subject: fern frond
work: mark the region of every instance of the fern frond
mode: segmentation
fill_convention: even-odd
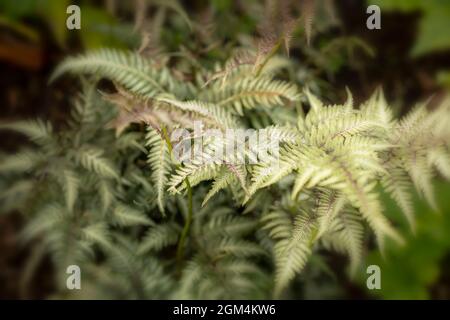
[[[139,225],[152,225],[155,223],[142,212],[136,209],[130,207],[124,204],[118,203],[113,212],[113,217],[115,222],[120,226],[125,227]]]
[[[38,120],[21,121],[9,123],[0,123],[0,130],[10,130],[26,135],[29,139],[38,144],[45,146],[53,141],[53,130],[51,124],[38,119]]]
[[[315,0],[302,0],[301,2],[302,18],[303,22],[308,46],[310,45],[312,33],[312,27],[315,15]]]
[[[274,296],[279,297],[282,292],[295,275],[302,271],[306,264],[311,253],[311,247],[316,235],[315,235],[317,226],[315,218],[305,215],[300,214],[296,219],[289,238],[283,239],[275,244],[274,250],[276,266]]]
[[[383,92],[380,87],[366,102],[362,104],[361,109],[364,114],[369,114],[376,119],[381,123],[387,125],[394,125],[394,118],[392,110],[390,109],[386,100]]]
[[[198,115],[200,120],[202,120],[208,125],[213,127],[217,127],[222,129],[229,128],[234,128],[238,126],[236,118],[226,109],[214,104],[200,101],[193,100],[189,101],[180,101],[173,99],[159,96],[157,99],[160,102],[166,103],[179,109],[184,112],[194,113]]]
[[[287,213],[282,210],[277,210],[263,216],[261,220],[264,225],[264,229],[268,229],[270,237],[277,240],[288,238],[291,236],[292,226],[292,222],[291,218]]]
[[[0,199],[2,206],[4,212],[11,212],[15,210],[23,210],[23,206],[25,205],[30,193],[34,190],[35,185],[32,180],[26,179],[19,179],[21,180],[16,180],[11,184],[9,185],[5,191],[2,185],[2,191],[0,194]]]
[[[362,249],[364,234],[364,229],[359,216],[356,212],[345,210],[333,220],[328,231],[324,236],[323,242],[326,247],[331,248],[338,252],[346,254],[350,257],[350,274],[355,275],[357,268],[360,266],[362,258]]]
[[[253,109],[259,105],[267,108],[284,105],[283,99],[290,101],[297,101],[300,96],[296,86],[282,81],[272,79],[266,76],[262,76],[258,78],[245,78],[229,84],[222,89],[216,85],[201,94],[201,98],[214,103],[221,107],[231,110],[232,109],[239,114],[243,114],[243,109]]]
[[[212,242],[207,246],[211,247],[210,255],[211,253],[214,259],[224,258],[226,256],[232,256],[236,257],[241,258],[264,254],[264,251],[256,244],[243,240],[237,240],[228,236],[217,241],[217,243]]]
[[[279,297],[290,281],[294,278],[296,274],[302,271],[306,264],[311,252],[310,248],[304,243],[284,239],[277,243],[274,248],[276,259],[276,285],[274,291],[274,296]]]
[[[224,215],[216,214],[219,212],[215,211],[215,216],[210,218],[210,220],[207,224],[207,230],[202,230],[215,236],[219,235],[223,235],[227,237],[240,237],[244,236],[248,234],[257,226],[257,222],[255,220],[245,217],[228,214]]]
[[[97,174],[102,177],[107,178],[111,178],[118,179],[119,177],[118,173],[109,160],[103,157],[103,150],[91,147],[90,147],[88,148],[84,148],[79,150],[75,155],[76,160],[86,169]]]
[[[201,281],[205,279],[205,274],[203,270],[202,265],[198,260],[200,260],[195,258],[189,261],[183,271],[182,277],[180,282],[180,286],[179,290],[175,294],[175,298],[180,299],[188,299],[192,298],[192,294],[193,288],[198,288],[197,284]]]
[[[319,189],[317,194],[314,195],[317,197],[317,209],[318,222],[319,228],[317,237],[320,238],[324,234],[330,229],[333,222],[339,214],[343,208],[345,204],[345,198],[335,190],[325,189]]]
[[[140,244],[138,250],[138,254],[144,254],[150,251],[159,251],[168,246],[176,244],[178,240],[180,229],[178,225],[174,223],[170,222],[169,223],[159,224],[154,226],[150,228]]]
[[[66,213],[64,207],[57,203],[51,203],[46,205],[42,208],[36,213],[36,217],[26,225],[21,234],[21,239],[27,242],[43,234],[47,233],[54,228],[57,229],[58,224],[64,222],[66,217],[65,215]]]
[[[170,178],[168,191],[173,194],[179,193],[186,188],[184,183],[185,179],[189,177],[189,181],[192,187],[198,184],[203,181],[208,180],[214,179],[220,171],[222,165],[218,164],[198,164],[192,163],[184,166],[176,170],[175,174]]]
[[[412,201],[411,188],[411,182],[409,177],[405,170],[397,166],[394,166],[393,163],[386,163],[387,173],[382,176],[381,182],[384,188],[387,192],[396,202],[404,214],[412,230],[415,231],[415,221],[413,205]]]
[[[84,228],[83,228],[82,232],[85,238],[90,241],[97,243],[107,249],[111,249],[111,244],[110,233],[109,233],[107,224],[106,224],[102,222],[98,222],[100,223],[92,224],[90,225]]]
[[[204,76],[208,79],[206,81],[202,86],[202,88],[206,87],[210,84],[220,80],[221,89],[228,83],[251,72],[252,67],[256,60],[256,58],[254,54],[248,51],[243,51],[238,51],[229,59],[221,66],[217,64],[215,67],[214,72],[210,72]]]
[[[51,82],[65,73],[82,74],[90,74],[109,79],[117,83],[126,88],[131,92],[139,96],[147,98],[153,98],[158,94],[166,92],[166,90],[173,87],[173,81],[169,72],[165,69],[158,70],[147,60],[136,53],[116,50],[117,49],[102,49],[77,56],[68,58],[62,62],[54,72],[50,80]]]
[[[304,92],[306,96],[311,107],[312,113],[313,111],[312,115],[317,115],[321,112],[324,105],[310,90],[309,88],[305,88]]]
[[[77,200],[80,181],[77,177],[75,172],[67,169],[63,171],[62,180],[62,186],[63,188],[66,205],[69,212],[72,212],[74,207],[75,201]]]
[[[25,149],[27,150],[22,150],[15,154],[6,156],[2,156],[2,160],[0,162],[0,173],[24,173],[36,167],[41,161],[45,160],[44,156],[39,152]]]
[[[376,234],[379,245],[383,248],[384,237],[388,236],[397,241],[402,243],[402,239],[392,227],[387,218],[383,215],[381,203],[379,202],[378,195],[373,190],[375,186],[375,182],[368,183],[363,181],[365,180],[361,173],[355,174],[351,172],[355,172],[342,162],[338,162],[338,165],[344,178],[346,186],[341,190],[348,198],[351,204],[360,210],[361,214],[367,221]]]
[[[148,127],[148,132],[146,138],[146,146],[151,148],[150,149],[147,156],[147,161],[150,166],[152,170],[152,180],[156,187],[157,195],[158,206],[161,212],[164,213],[165,201],[165,193],[168,180],[168,176],[170,172],[171,168],[171,160],[168,147],[166,141],[162,138],[158,132],[150,127]]]
[[[93,84],[86,80],[82,78],[82,86],[83,88],[78,100],[75,101],[74,106],[71,112],[72,117],[75,123],[79,125],[85,125],[92,124],[96,120],[98,111],[96,107],[96,98],[98,98],[96,94],[97,93],[95,84]]]
[[[226,171],[222,169],[222,172],[218,174],[219,175],[215,178],[211,188],[207,194],[206,195],[202,203],[202,206],[206,205],[207,202],[217,193],[221,190],[226,188],[234,177],[233,173],[229,172]]]
[[[433,150],[431,151],[428,156],[428,163],[434,165],[441,175],[445,177],[448,180],[450,180],[450,156],[449,152],[444,149],[446,148],[440,147]]]
[[[100,196],[102,208],[103,213],[104,211],[105,213],[114,202],[115,201],[115,197],[114,192],[110,184],[107,180],[101,179],[100,179],[98,183],[98,188]]]
[[[423,195],[431,206],[437,211],[437,205],[434,194],[433,189],[432,181],[433,177],[433,173],[432,168],[429,167],[425,157],[421,154],[415,153],[412,158],[408,159],[409,161],[406,162],[406,168],[415,186],[419,193]]]
[[[270,230],[271,237],[277,241],[273,249],[276,269],[275,274],[275,281],[274,296],[279,297],[282,292],[293,278],[304,268],[311,253],[311,248],[317,236],[317,219],[314,215],[303,212],[296,216],[293,224],[291,217],[282,211],[275,211],[262,218],[265,224],[265,228]]]

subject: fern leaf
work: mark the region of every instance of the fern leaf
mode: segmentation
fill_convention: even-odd
[[[50,81],[52,81],[65,73],[69,72],[75,74],[90,74],[106,78],[115,82],[126,88],[136,95],[149,98],[155,97],[157,94],[166,92],[164,86],[168,86],[170,81],[170,75],[154,68],[149,61],[140,56],[136,53],[121,51],[113,49],[100,49],[102,50],[93,51],[83,55],[68,58],[60,64],[53,74]]]
[[[206,205],[207,202],[216,194],[221,190],[226,188],[229,184],[231,180],[234,176],[233,173],[222,170],[222,172],[215,178],[211,188],[207,194],[206,195],[202,203],[202,206]]]
[[[312,32],[312,27],[315,14],[315,0],[302,0],[301,4],[302,16],[305,32],[306,37],[308,46],[310,45]]]
[[[232,114],[225,109],[213,104],[205,102],[193,100],[189,101],[180,101],[160,96],[156,99],[160,102],[166,103],[179,109],[184,112],[194,113],[199,116],[199,119],[204,121],[208,126],[224,129],[229,128],[233,128],[238,126],[237,121]]]
[[[401,209],[408,221],[412,230],[415,231],[415,221],[413,205],[412,201],[411,188],[411,184],[408,176],[406,172],[402,169],[392,165],[393,164],[386,164],[387,168],[387,174],[383,175],[381,182],[384,188],[388,193],[396,202]]]
[[[242,240],[238,240],[228,237],[221,239],[218,244],[211,243],[210,245],[213,246],[213,252],[215,259],[222,258],[225,256],[232,256],[236,257],[241,258],[263,254],[264,252],[259,246],[255,244],[248,241]]]
[[[276,106],[283,105],[283,99],[290,101],[297,101],[300,95],[295,85],[277,80],[273,80],[265,75],[258,78],[245,78],[237,81],[226,86],[222,90],[215,85],[206,92],[202,94],[201,98],[215,103],[219,106],[228,109],[233,108],[238,114],[242,114],[244,109],[254,109],[258,104],[267,108]]]
[[[435,150],[431,151],[429,155],[428,156],[428,162],[434,165],[439,172],[444,177],[448,180],[450,180],[450,158],[449,154],[445,149],[441,147],[442,148],[438,148]]]
[[[354,276],[361,263],[362,257],[362,249],[364,234],[364,229],[359,216],[356,212],[346,210],[337,216],[332,222],[327,234],[324,235],[323,242],[325,246],[340,253],[347,254],[350,258],[350,273]]]
[[[74,207],[75,202],[77,199],[79,186],[80,182],[76,175],[74,171],[68,170],[64,170],[62,177],[62,182],[65,199],[66,205],[69,212],[72,212]]]
[[[152,180],[156,187],[157,195],[158,207],[162,214],[166,211],[164,209],[165,205],[165,195],[166,187],[168,180],[168,175],[171,169],[171,161],[168,147],[166,142],[155,130],[148,126],[148,133],[146,137],[146,145],[150,147],[150,150],[147,156],[147,161],[150,166],[152,170]]]
[[[318,204],[317,205],[317,213],[318,219],[319,229],[317,237],[319,238],[328,231],[331,227],[332,223],[338,215],[343,208],[345,204],[345,198],[337,192],[333,190],[325,189],[320,189],[316,195]]]
[[[116,223],[120,226],[125,227],[139,225],[153,225],[154,223],[150,218],[140,211],[123,204],[117,204],[113,212],[113,216]]]
[[[93,148],[83,148],[76,154],[76,158],[83,167],[88,170],[97,174],[102,177],[107,178],[114,178],[118,180],[119,176],[116,170],[113,166],[108,160],[103,157],[103,151],[99,149]]]
[[[173,245],[177,243],[180,231],[179,226],[174,223],[170,222],[169,223],[159,224],[155,226],[150,228],[140,244],[138,250],[138,254],[142,254],[146,253],[150,251],[159,251],[168,246]]]
[[[52,142],[53,140],[52,132],[53,132],[51,124],[49,122],[45,122],[41,120],[29,120],[27,121],[21,121],[10,123],[0,123],[0,130],[11,130],[25,135],[34,142],[44,146]]]
[[[28,171],[32,169],[38,165],[44,159],[43,155],[39,152],[28,150],[22,150],[15,154],[2,157],[2,159],[0,162],[0,172],[7,173],[23,173]]]
[[[86,239],[95,243],[99,244],[105,248],[110,249],[112,245],[111,242],[110,235],[108,230],[108,226],[104,223],[100,222],[100,223],[93,224],[83,228],[82,232]]]
[[[308,258],[311,253],[311,247],[315,240],[317,233],[317,219],[313,216],[306,213],[302,213],[297,216],[294,224],[287,218],[285,214],[278,212],[274,212],[264,219],[269,224],[265,227],[271,229],[271,236],[276,239],[281,239],[274,245],[275,264],[276,264],[274,296],[279,297],[282,292],[297,273],[301,272],[307,262]]]
[[[208,180],[214,179],[217,175],[220,170],[221,165],[217,164],[188,164],[178,169],[174,175],[170,179],[169,184],[169,191],[173,194],[180,193],[185,187],[184,181],[189,176],[189,181],[192,187],[203,181]]]
[[[106,212],[113,203],[115,200],[115,196],[111,186],[108,181],[104,180],[105,179],[100,179],[98,183],[98,188],[101,200],[102,208],[102,212]]]
[[[211,218],[208,224],[208,232],[215,236],[222,234],[228,237],[240,237],[246,235],[250,232],[256,227],[257,223],[255,220],[245,217],[240,216],[228,215],[222,216],[218,214],[217,209],[215,212],[215,216]]]
[[[57,203],[51,203],[46,205],[42,208],[36,213],[36,218],[31,221],[26,225],[21,234],[21,239],[25,241],[29,241],[34,238],[43,234],[47,233],[51,230],[55,228],[56,229],[59,224],[64,221],[66,217],[63,215],[66,213],[64,207]]]
[[[282,292],[295,275],[302,271],[306,264],[311,251],[312,242],[314,241],[316,224],[315,218],[301,214],[296,218],[290,237],[282,240],[277,243],[274,248],[276,265],[274,297],[279,297]]]

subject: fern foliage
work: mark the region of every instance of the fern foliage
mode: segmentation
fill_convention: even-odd
[[[56,267],[57,294],[64,295],[64,279],[66,265],[79,264],[85,271],[89,297],[161,299],[166,298],[220,299],[286,297],[291,283],[307,272],[313,257],[325,250],[332,250],[349,257],[351,274],[357,274],[364,259],[364,247],[372,234],[380,248],[391,244],[386,238],[401,243],[403,239],[385,213],[380,197],[384,191],[394,199],[414,230],[412,193],[415,189],[435,207],[433,180],[437,175],[450,179],[450,100],[433,110],[423,103],[403,118],[395,118],[380,89],[365,103],[356,107],[350,93],[344,104],[328,105],[306,88],[302,89],[283,72],[284,60],[273,52],[261,59],[233,58],[208,69],[182,58],[168,62],[146,57],[135,52],[102,49],[66,59],[55,71],[53,80],[67,73],[91,77],[81,79],[83,92],[74,102],[71,118],[63,129],[55,131],[50,124],[40,120],[0,123],[0,130],[11,130],[28,137],[34,145],[2,157],[0,164],[1,190],[0,205],[9,210],[18,209],[26,215],[28,222],[23,232],[23,241],[40,241]],[[254,144],[247,138],[240,142],[226,135],[227,130],[252,130],[269,138],[265,144]],[[174,158],[174,150],[185,142],[202,150],[184,162]],[[115,85],[115,93],[98,93],[98,79],[106,79]],[[214,158],[218,151],[231,146],[244,149],[241,154]],[[195,130],[198,123],[220,134],[213,137]],[[174,137],[178,129],[185,130],[186,136]],[[258,156],[264,147],[269,149],[262,158]]]

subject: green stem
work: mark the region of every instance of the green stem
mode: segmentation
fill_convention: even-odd
[[[167,132],[167,130],[163,125],[162,129],[162,133],[163,137],[165,140],[167,144],[169,150],[169,154],[172,155],[173,147]]]
[[[181,269],[184,252],[184,247],[186,239],[190,229],[190,226],[192,222],[193,211],[192,190],[191,186],[188,179],[186,177],[185,182],[188,194],[188,215],[186,219],[185,224],[182,231],[179,242],[178,243],[176,255],[177,267],[177,272],[180,273]]]
[[[193,212],[193,208],[192,189],[188,177],[183,181],[185,182],[188,195],[188,211],[187,216],[178,244],[176,253],[177,271],[180,274],[184,253],[184,247],[190,228],[192,222]],[[162,127],[162,133],[165,140],[167,144],[170,154],[172,155],[173,147],[165,127]]]

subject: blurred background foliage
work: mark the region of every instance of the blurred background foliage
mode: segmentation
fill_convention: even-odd
[[[56,44],[62,48],[67,48],[70,38],[74,33],[62,26],[65,26],[68,15],[66,11],[69,5],[73,4],[73,1],[67,0],[23,0],[19,1],[9,0],[3,0],[0,4],[0,26],[7,27],[28,39],[34,42],[39,42],[42,35],[32,27],[36,24],[44,24],[52,36]],[[79,40],[84,48],[89,49],[107,46],[123,47],[136,45],[138,38],[132,34],[132,26],[126,23],[122,23],[109,12],[94,5],[92,1],[82,1],[78,3],[82,8],[82,16],[83,26],[82,31],[78,32]]]
[[[450,2],[445,0],[428,0],[424,1],[420,0],[374,0],[368,2],[380,6],[382,11],[399,11],[408,13],[413,12],[418,12],[421,16],[416,42],[411,52],[412,56],[419,56],[438,50],[445,50],[450,48],[450,37],[448,33],[450,29]]]
[[[18,0],[0,0],[0,88],[0,118],[19,118],[42,115],[57,122],[65,117],[69,109],[67,98],[74,89],[74,83],[66,80],[51,88],[47,86],[48,76],[61,57],[88,49],[103,47],[132,48],[137,50],[144,44],[151,49],[163,50],[172,54],[211,65],[228,57],[234,47],[251,44],[264,16],[264,1],[214,0],[209,1],[187,0],[122,1]],[[401,114],[413,106],[412,101],[423,100],[433,95],[431,107],[450,90],[450,0],[318,0],[313,24],[311,45],[307,45],[304,26],[300,25],[294,32],[289,57],[292,63],[287,72],[292,80],[308,87],[330,101],[344,101],[347,85],[355,94],[355,100],[361,101],[369,96],[377,86],[383,85],[387,96]],[[431,214],[431,210],[420,198],[416,196],[417,228],[415,235],[400,217],[400,211],[387,196],[384,200],[388,214],[396,221],[407,241],[405,247],[389,246],[383,257],[376,249],[367,253],[366,265],[378,264],[382,271],[382,290],[367,291],[364,277],[349,282],[343,270],[345,265],[339,257],[330,257],[332,269],[321,258],[314,258],[296,285],[299,290],[298,298],[363,298],[408,299],[450,298],[450,185],[438,182],[435,188],[441,211]],[[17,291],[10,279],[16,278],[29,254],[29,249],[17,248],[16,235],[23,221],[16,215],[10,218],[0,214],[0,282],[5,284],[0,290],[1,297],[16,297]],[[69,4],[80,4],[82,13],[82,30],[70,31],[65,27],[67,16],[66,9]],[[369,4],[380,5],[382,12],[382,29],[373,31],[366,30],[366,9]],[[41,275],[34,280],[34,285],[47,293],[48,261],[39,268]],[[11,149],[21,140],[2,139],[2,148]],[[294,15],[302,15],[299,9]]]
[[[450,274],[448,269],[450,246],[450,202],[448,198],[450,194],[450,186],[442,182],[435,185],[435,191],[439,206],[439,211],[435,212],[417,195],[414,200],[414,205],[417,216],[417,229],[414,234],[401,218],[400,210],[389,197],[384,197],[383,201],[386,207],[386,211],[397,224],[406,240],[406,244],[401,247],[393,245],[388,247],[384,255],[375,250],[369,253],[367,257],[366,265],[380,265],[382,276],[381,290],[375,290],[370,292],[375,297],[386,299],[428,299],[432,298],[447,299],[450,294],[448,284]],[[366,279],[360,279],[361,286],[365,285]]]
[[[437,183],[435,187],[436,196],[439,203],[439,212],[435,212],[417,195],[414,200],[415,212],[417,212],[417,229],[414,234],[399,218],[399,209],[388,196],[383,199],[387,211],[400,227],[407,240],[404,247],[390,246],[384,255],[376,251],[370,252],[367,257],[367,265],[376,264],[380,266],[382,271],[382,290],[370,292],[375,297],[386,299],[428,299],[433,298],[448,299],[450,295],[450,290],[448,286],[450,282],[449,268],[450,252],[450,185],[443,183]],[[415,16],[418,21],[416,26],[408,24],[402,27],[416,29],[413,43],[409,51],[411,57],[420,60],[421,57],[442,54],[448,55],[450,47],[450,1],[442,0],[368,0],[367,3],[380,6],[382,13],[395,13],[411,15]],[[447,65],[442,65],[442,68],[438,68],[436,75],[436,82],[446,90],[450,90],[450,73]],[[361,285],[365,285],[365,279],[360,279]]]

